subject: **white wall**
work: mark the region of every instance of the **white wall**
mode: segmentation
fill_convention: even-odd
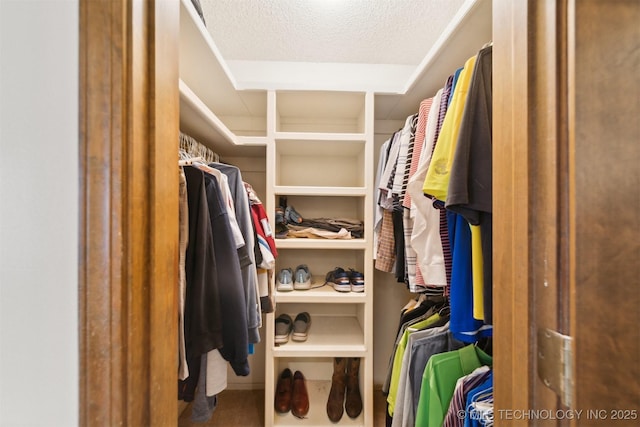
[[[74,426],[78,424],[78,260],[78,0],[0,0],[0,426]]]

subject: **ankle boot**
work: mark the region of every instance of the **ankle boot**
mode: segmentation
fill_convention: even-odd
[[[334,423],[339,421],[343,415],[345,394],[345,376],[346,358],[334,358],[334,371],[332,377],[332,382],[326,408],[329,419]]]
[[[346,381],[346,398],[345,407],[347,414],[350,418],[357,418],[360,414],[363,407],[361,395],[359,387],[359,374],[360,358],[349,358],[347,362]]]

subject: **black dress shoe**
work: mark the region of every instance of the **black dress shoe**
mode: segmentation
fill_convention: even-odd
[[[293,388],[293,378],[291,370],[287,367],[281,374],[278,380],[275,395],[275,408],[276,412],[281,413],[285,413],[289,411],[291,407],[292,394]]]

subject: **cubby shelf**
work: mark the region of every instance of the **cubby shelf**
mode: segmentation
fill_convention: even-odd
[[[280,140],[314,141],[348,141],[365,142],[365,135],[361,133],[329,133],[307,132],[276,132],[273,139]]]
[[[353,292],[339,292],[333,289],[332,285],[328,284],[321,287],[307,290],[297,290],[284,292],[276,291],[275,296],[277,301],[281,303],[292,303],[296,302],[309,303],[325,302],[328,303],[362,303],[366,301],[367,296],[366,291],[361,293]],[[314,286],[324,284],[324,276],[314,276]]]
[[[315,315],[311,312],[312,320],[307,340],[303,343],[290,340],[285,344],[273,346],[273,357],[362,357],[366,355],[367,350],[365,346],[363,330],[356,317],[346,316]],[[291,313],[293,318],[296,313]]]
[[[329,239],[291,238],[287,238],[283,239],[275,239],[277,249],[326,249],[337,250],[360,249],[364,250],[368,244],[367,240],[363,239]]]
[[[280,427],[320,426],[333,424],[328,418],[326,410],[326,404],[331,386],[331,381],[327,380],[307,380],[306,385],[309,396],[310,406],[309,412],[305,419],[299,419],[293,416],[291,412],[283,414],[276,414],[274,418],[274,425]],[[345,412],[338,425],[343,426],[364,426],[364,413],[361,413],[357,418],[353,419],[349,418]]]
[[[327,196],[364,197],[368,190],[364,187],[333,187],[311,186],[274,186],[274,195],[309,196]]]

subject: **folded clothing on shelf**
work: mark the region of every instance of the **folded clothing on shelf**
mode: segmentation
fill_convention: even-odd
[[[338,238],[342,239],[363,238],[364,234],[364,224],[362,220],[347,218],[305,218],[292,206],[288,206],[286,197],[280,197],[278,206],[275,213],[276,235],[277,238],[295,237],[320,238]]]

